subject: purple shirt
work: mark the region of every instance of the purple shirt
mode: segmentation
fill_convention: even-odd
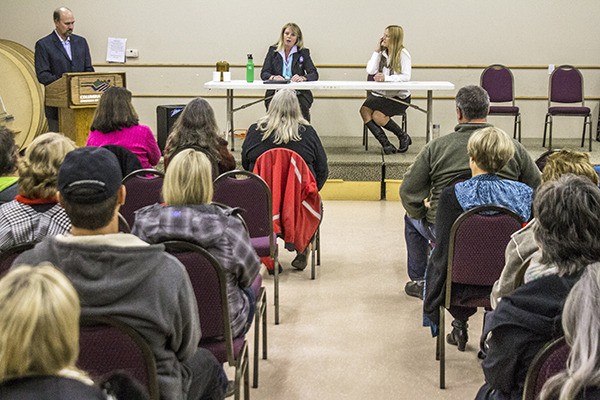
[[[91,146],[118,145],[128,149],[137,156],[143,168],[151,168],[159,163],[161,155],[160,150],[151,129],[147,126],[141,124],[130,127],[120,129],[122,130],[105,133],[96,130],[89,133],[88,139],[86,145]]]

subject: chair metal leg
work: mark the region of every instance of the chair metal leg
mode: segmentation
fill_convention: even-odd
[[[592,149],[592,126],[591,115],[588,116],[589,134],[589,150],[591,153]]]
[[[546,138],[547,130],[549,122],[549,118],[551,118],[552,117],[548,114],[546,114],[544,126],[543,140],[542,147],[546,147]]]
[[[263,344],[262,342],[263,349],[262,347],[263,352],[262,357],[263,359],[267,359],[268,355],[267,338],[267,311],[268,305],[267,294],[265,290],[264,297],[264,308],[262,314],[262,328],[263,332],[262,337]]]
[[[318,229],[311,241],[310,245],[311,249],[310,254],[311,252],[311,280],[314,280],[316,277],[316,240],[318,232]]]
[[[275,324],[278,325],[279,323],[279,265],[278,258],[276,255],[274,258],[274,263],[275,267],[274,272],[274,297],[275,317]]]
[[[440,308],[440,318],[439,335],[440,369],[440,389],[445,389],[445,309],[442,305]]]
[[[516,115],[515,114],[514,129],[513,137],[519,141],[517,142],[521,142],[521,117],[520,113]]]
[[[552,115],[548,114],[547,113],[544,129],[543,143],[543,147],[547,147],[545,146],[546,140],[546,133],[548,133],[548,149],[552,149],[552,138],[553,122]]]
[[[368,139],[369,133],[366,125],[363,125],[363,144],[365,148],[365,151],[368,151]]]
[[[317,231],[316,245],[317,249],[317,265],[321,266],[321,258],[320,233],[320,225]]]
[[[244,400],[249,400],[250,398],[250,385],[249,364],[249,356],[248,352],[246,352],[244,362],[245,366],[244,371]]]
[[[581,147],[584,147],[586,126],[589,126],[589,149],[590,153],[592,151],[591,142],[591,115],[586,115],[584,118],[583,130],[581,143]]]
[[[316,277],[316,266],[320,266],[320,224],[315,234],[311,240],[310,246],[311,250],[311,278],[313,281]]]
[[[253,388],[258,388],[259,370],[258,362],[259,360],[259,353],[260,337],[261,319],[264,321],[266,317],[266,292],[264,287],[261,287],[256,303],[255,319],[254,324],[254,349],[253,366],[254,370],[253,377]],[[263,336],[266,331],[266,327],[263,322]],[[263,356],[265,352],[264,339],[263,339]]]
[[[401,115],[402,120],[401,123],[401,127],[404,132],[407,133],[407,117],[406,113]]]

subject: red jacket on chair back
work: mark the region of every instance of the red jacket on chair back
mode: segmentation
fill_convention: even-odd
[[[288,250],[304,251],[308,246],[320,223],[321,217],[321,200],[315,179],[307,165],[299,154],[291,150],[283,148],[276,148],[263,153],[256,161],[253,172],[263,178],[272,191],[273,228],[275,233],[284,238]]]

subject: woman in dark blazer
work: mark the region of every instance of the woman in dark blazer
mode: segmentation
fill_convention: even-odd
[[[261,78],[263,81],[270,80],[289,80],[293,82],[313,81],[318,80],[318,72],[311,58],[309,49],[303,47],[303,37],[300,27],[294,23],[288,23],[282,27],[280,36],[277,43],[269,48],[265,58],[261,72]],[[310,107],[313,101],[312,93],[308,90],[298,90],[297,94],[302,114],[307,121],[310,121]],[[270,102],[269,97],[273,96],[275,90],[268,90],[266,93],[265,105],[268,110]]]

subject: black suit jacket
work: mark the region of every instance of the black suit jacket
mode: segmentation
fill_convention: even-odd
[[[319,77],[318,72],[311,58],[309,49],[305,48],[302,48],[292,55],[292,76],[297,75],[306,77],[308,81],[313,81],[318,80]],[[283,71],[283,59],[277,51],[276,46],[270,46],[265,58],[261,72],[261,80],[268,80],[271,75],[282,75]],[[303,90],[298,93],[299,96],[305,97],[309,105],[313,103],[313,97],[311,92],[307,90]],[[275,91],[269,90],[266,95],[267,97],[272,95]]]
[[[71,72],[94,72],[89,49],[86,39],[77,35],[70,35],[72,60],[70,60],[62,44],[55,31],[36,42],[35,49],[35,65],[37,80],[45,86],[59,79],[64,73]],[[54,119],[58,119],[57,108],[46,107],[46,117]]]

